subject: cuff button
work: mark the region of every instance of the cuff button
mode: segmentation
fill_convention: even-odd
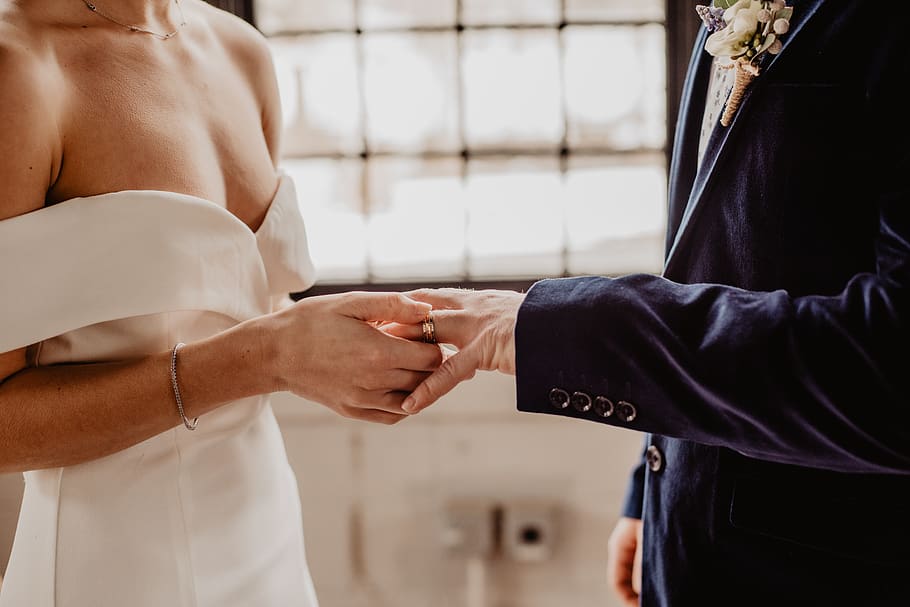
[[[592,400],[590,396],[583,392],[574,392],[571,397],[570,403],[576,411],[583,413],[589,411],[592,407]]]
[[[557,409],[565,409],[569,406],[570,398],[569,394],[564,390],[557,388],[553,388],[549,394],[549,401],[552,406]]]
[[[608,398],[603,396],[599,396],[594,399],[593,407],[596,414],[603,418],[609,418],[614,412],[614,403]]]
[[[616,405],[616,413],[618,418],[624,422],[632,422],[637,416],[637,410],[634,405],[626,401],[619,401]]]

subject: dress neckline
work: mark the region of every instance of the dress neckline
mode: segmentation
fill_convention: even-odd
[[[111,192],[104,192],[87,196],[75,196],[38,209],[32,212],[37,213],[74,202],[109,199],[124,196],[145,196],[181,200],[195,204],[203,205],[229,217],[251,235],[255,236],[266,222],[264,220],[255,231],[244,221],[219,204],[207,198],[181,192],[173,192],[169,190],[143,189],[135,189],[133,190],[115,190]],[[266,217],[279,198],[286,178],[282,175],[279,181],[278,188],[269,203],[269,207],[266,211]]]

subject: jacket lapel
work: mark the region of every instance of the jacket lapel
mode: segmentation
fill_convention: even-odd
[[[742,131],[741,117],[746,113],[755,88],[760,87],[767,81],[767,74],[787,51],[800,31],[822,4],[824,0],[804,0],[794,2],[794,11],[790,23],[790,30],[783,40],[783,46],[779,54],[769,57],[757,79],[748,88],[742,102],[729,127],[716,125],[707,143],[702,161],[697,171],[687,203],[666,258],[664,270],[665,276],[669,273],[674,257],[687,233],[691,230],[692,218],[703,202],[703,195],[715,177],[714,169],[722,157],[728,142]],[[687,118],[701,124],[702,114],[693,110]],[[712,59],[705,50],[700,50],[701,54],[705,56],[709,65]],[[696,94],[697,98],[705,99],[703,92],[700,97]],[[705,36],[701,36],[702,48]]]
[[[701,120],[705,106],[711,66],[711,56],[703,50],[708,31],[703,26],[696,38],[682,91],[680,107],[675,128],[671,158],[669,185],[667,234],[665,256],[668,252],[678,230],[696,176],[698,143],[700,138]]]

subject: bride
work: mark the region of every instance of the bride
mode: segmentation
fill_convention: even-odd
[[[441,360],[436,345],[404,341],[381,332],[376,321],[420,323],[430,308],[398,294],[354,293],[289,302],[285,294],[306,289],[314,280],[293,183],[278,170],[280,109],[269,52],[258,32],[234,17],[197,0],[0,0],[0,353],[0,472],[24,471],[26,486],[13,550],[0,597],[0,607],[316,606],[305,559],[298,493],[267,394],[286,389],[350,418],[385,423],[403,420],[401,402]]]

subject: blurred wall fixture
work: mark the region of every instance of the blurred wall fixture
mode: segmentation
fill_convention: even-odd
[[[482,499],[453,499],[444,508],[440,540],[443,547],[450,555],[469,558],[488,558],[493,555],[496,542],[496,505]]]
[[[486,607],[486,566],[492,559],[500,558],[529,563],[544,561],[552,557],[557,522],[557,509],[553,502],[533,500],[515,500],[502,502],[481,498],[458,498],[448,502],[443,509],[440,541],[445,551],[450,555],[464,560],[466,574],[465,589],[465,607]]]
[[[502,501],[480,498],[457,498],[449,501],[444,508],[440,533],[440,542],[450,556],[483,559],[502,558],[520,562],[540,562],[551,558],[553,553],[557,522],[557,508],[555,503],[542,500],[522,500]]]
[[[557,514],[555,505],[548,502],[530,501],[508,503],[503,507],[501,531],[501,552],[503,557],[520,562],[538,562],[548,560],[552,556],[555,537]]]

